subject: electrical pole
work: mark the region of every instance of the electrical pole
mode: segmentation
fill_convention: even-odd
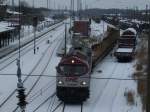
[[[20,0],[19,1],[19,58],[17,60],[17,68],[18,66],[17,71],[18,83],[17,84],[18,96],[17,96],[19,100],[20,101],[16,104],[20,107],[21,111],[21,112],[25,112],[26,105],[27,103],[25,99],[26,97],[25,92],[25,88],[23,87],[23,83],[21,79],[22,72],[21,74],[20,60],[21,56],[20,58],[20,38],[21,34],[20,36],[21,32],[21,4]]]
[[[14,0],[12,0],[12,9],[14,13]]]
[[[66,57],[67,51],[67,24],[65,22],[65,53],[64,53]]]
[[[80,15],[80,13],[79,15],[80,11],[80,0],[77,0],[77,7],[78,19]]]
[[[74,5],[74,0],[71,0],[71,9],[73,22],[74,22],[75,18]]]
[[[32,7],[34,10],[34,0],[32,2]]]
[[[148,15],[148,4],[146,4],[146,8],[145,15],[146,17],[145,18],[146,20],[144,21],[148,22],[148,18],[149,20]]]
[[[150,112],[150,29],[149,27],[148,38],[148,67],[147,71],[148,69],[147,80],[147,99],[146,112]],[[150,24],[150,14],[147,15],[149,16],[147,17],[149,21],[149,26]],[[147,7],[149,5],[145,6]],[[150,9],[149,12],[150,13]],[[146,8],[146,9],[147,9],[148,8]]]
[[[72,22],[74,14],[74,3],[73,2],[75,1],[71,0],[70,5],[70,29],[72,26]]]
[[[49,0],[47,0],[47,10],[49,8],[48,3],[49,5]]]
[[[51,0],[49,0],[49,10],[51,7]]]

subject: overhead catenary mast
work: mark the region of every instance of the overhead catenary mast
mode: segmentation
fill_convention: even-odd
[[[74,0],[71,0],[70,3],[70,29],[72,26],[72,19],[74,22]]]
[[[150,29],[149,27],[149,31],[148,36],[149,34],[148,43],[148,68],[147,71],[148,69],[147,80],[147,99],[146,108],[146,112],[150,112]],[[149,26],[150,24],[150,8],[148,12],[148,17],[147,17],[149,21]],[[147,5],[146,7],[148,8]]]
[[[0,4],[4,4],[7,0],[0,0]]]
[[[18,66],[17,70],[17,74],[18,80],[17,86],[18,96],[17,94],[18,100],[19,100],[17,104],[20,108],[21,112],[25,112],[26,105],[27,103],[25,99],[26,97],[25,92],[25,88],[23,87],[23,83],[21,77],[22,76],[20,64],[20,57],[21,59],[20,54],[20,46],[21,40],[20,42],[21,32],[21,1],[19,0],[19,47],[18,45],[19,49],[19,55],[17,61],[17,68]]]
[[[51,0],[49,0],[49,10],[51,7]]]
[[[82,6],[82,0],[77,0],[77,10],[79,19],[81,18],[80,15],[81,17],[81,12],[82,8],[81,10]]]
[[[14,12],[14,0],[12,0],[12,9]]]
[[[65,50],[64,48],[65,52],[66,53],[64,53],[66,57],[67,51],[67,24],[65,22]]]
[[[75,14],[74,9],[75,11],[74,6],[74,0],[71,0],[71,15],[74,22],[75,18]]]

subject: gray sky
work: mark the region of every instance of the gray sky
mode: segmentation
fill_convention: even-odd
[[[83,6],[84,9],[85,7],[85,6],[89,8],[128,8],[126,7],[130,8],[134,8],[136,6],[140,7],[138,8],[140,9],[144,9],[146,6],[146,4],[149,4],[150,7],[150,0],[82,0]],[[69,9],[70,5],[70,1],[72,0],[48,0],[49,1],[51,2],[49,3],[51,8],[64,8],[66,5]],[[35,7],[47,7],[47,0],[40,0],[34,0],[35,4]],[[31,7],[33,3],[33,0],[25,0],[23,1],[27,1],[30,5]],[[18,0],[13,0],[17,3]],[[73,0],[76,1],[78,0]],[[11,3],[11,0],[10,1]]]

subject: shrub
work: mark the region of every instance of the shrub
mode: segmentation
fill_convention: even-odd
[[[127,91],[125,94],[125,95],[127,99],[128,104],[130,105],[134,105],[135,103],[134,96],[134,92],[132,91]]]
[[[138,83],[137,90],[140,95],[143,96],[146,94],[146,81],[142,80],[139,80]]]
[[[139,63],[139,64],[136,65],[136,69],[137,71],[141,71],[143,69],[143,65]]]

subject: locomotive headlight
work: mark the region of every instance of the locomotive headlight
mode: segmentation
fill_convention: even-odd
[[[87,84],[84,80],[82,83],[82,85],[86,85]]]
[[[64,83],[62,81],[58,81],[58,85],[59,83],[60,85]]]
[[[74,60],[70,61],[72,62],[73,65],[75,61]]]

